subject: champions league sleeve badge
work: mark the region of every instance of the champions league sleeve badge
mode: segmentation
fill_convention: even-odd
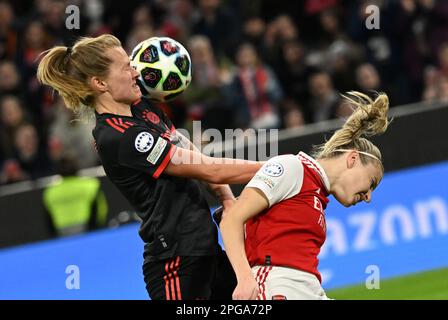
[[[137,135],[137,136],[135,140],[135,146],[136,150],[142,153],[146,152],[150,150],[154,143],[154,139],[152,135],[148,132],[142,132]]]
[[[269,162],[271,163],[267,163],[262,172],[269,176],[273,177],[277,177],[281,176],[284,172],[284,168],[283,168],[282,164],[281,164],[277,162]]]

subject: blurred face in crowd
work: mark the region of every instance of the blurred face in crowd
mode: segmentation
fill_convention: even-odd
[[[15,137],[15,145],[19,153],[21,158],[24,159],[30,158],[36,154],[38,150],[38,142],[37,133],[34,127],[30,124],[26,124],[19,127],[16,132]]]
[[[219,6],[220,4],[220,0],[200,0],[199,2],[199,6],[201,9],[202,10],[206,12],[212,12],[216,10]]]
[[[338,31],[339,27],[339,24],[338,17],[335,11],[330,9],[331,10],[326,10],[321,13],[320,18],[320,22],[324,30],[332,33]]]
[[[285,117],[285,127],[288,128],[297,128],[301,127],[305,125],[305,122],[303,114],[300,110],[296,109],[292,109],[287,112],[287,113]]]
[[[242,68],[249,68],[256,67],[258,63],[258,57],[256,52],[253,46],[249,44],[243,44],[238,50],[236,58],[237,62],[237,64]]]
[[[62,0],[51,0],[48,7],[46,7],[46,13],[44,17],[45,22],[50,25],[54,27],[60,27],[60,26],[65,24],[65,16],[66,18],[65,12],[67,4]]]
[[[10,4],[5,2],[1,2],[0,5],[0,26],[1,28],[10,26],[10,25],[14,18],[14,15],[12,10]]]
[[[126,45],[128,52],[132,52],[133,49],[141,42],[154,36],[155,36],[154,30],[151,26],[147,25],[143,25],[138,27],[134,27],[131,31],[126,40]]]
[[[265,22],[262,19],[258,17],[254,17],[247,20],[244,25],[244,34],[248,36],[255,39],[260,37],[263,36],[266,26]]]
[[[10,90],[12,90],[16,88],[19,82],[19,75],[15,66],[12,62],[6,61],[0,64],[0,91],[5,90],[5,91]]]
[[[189,46],[190,51],[192,60],[199,68],[201,64],[207,64],[213,61],[213,50],[210,43],[209,39],[203,36],[195,36],[190,39]]]
[[[25,35],[25,42],[29,48],[36,48],[38,49],[44,47],[47,40],[47,35],[45,31],[41,22],[35,21],[30,24],[26,30]]]
[[[138,27],[145,26],[151,26],[154,24],[153,23],[150,10],[149,10],[148,6],[144,5],[142,5],[136,9],[133,15],[133,22],[134,26],[140,26]]]
[[[286,62],[290,63],[288,64],[300,63],[302,62],[303,56],[304,55],[302,46],[297,42],[295,41],[293,42],[288,42],[283,45],[283,56]]]
[[[315,97],[319,98],[324,97],[330,93],[333,90],[332,83],[330,76],[326,73],[319,73],[314,75],[310,78],[310,88],[311,94]]]
[[[181,18],[186,20],[190,18],[192,14],[193,10],[193,8],[192,3],[188,0],[173,0],[172,3],[172,8],[171,6],[172,11],[176,16],[181,17]]]
[[[276,28],[276,29],[281,40],[289,40],[297,38],[298,34],[298,31],[290,16],[288,15],[281,15],[275,20]]]
[[[443,70],[448,70],[448,44],[444,44],[439,51],[439,60],[440,68]]]
[[[377,71],[373,65],[369,64],[364,64],[360,66],[359,66],[357,70],[357,81],[359,86],[364,90],[375,90],[379,88],[380,84],[380,79]]]
[[[116,47],[114,48],[108,49],[107,54],[112,61],[108,74],[102,82],[104,86],[100,89],[109,93],[113,99],[117,102],[129,105],[137,100],[141,97],[141,93],[140,88],[136,85],[136,80],[139,74],[130,64],[130,61],[128,56],[122,47]]]
[[[339,161],[343,161],[345,168],[339,176],[331,185],[331,193],[337,200],[339,202],[346,207],[352,206],[362,201],[370,202],[372,198],[372,193],[381,180],[382,178],[382,170],[379,164],[376,160],[370,161],[366,164],[362,163],[358,151],[353,151],[344,154],[337,158]]]
[[[23,112],[22,108],[18,99],[12,96],[8,96],[2,100],[1,105],[0,115],[2,123],[7,127],[14,127],[18,125],[23,119]]]

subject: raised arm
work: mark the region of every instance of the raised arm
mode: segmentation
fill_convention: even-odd
[[[244,243],[244,225],[246,221],[260,213],[269,206],[268,200],[262,192],[258,189],[249,187],[244,189],[237,201],[229,210],[225,210],[220,224],[220,228],[226,251],[236,275],[238,284],[234,291],[232,296],[234,300],[252,300],[257,298],[258,294],[258,285],[253,275],[248,261],[246,255]]]

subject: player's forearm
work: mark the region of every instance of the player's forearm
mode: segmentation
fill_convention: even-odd
[[[216,184],[233,184],[231,183],[243,184],[249,182],[258,170],[263,164],[262,162],[247,161],[238,159],[214,158],[204,155],[203,159],[206,162],[220,163],[234,165],[241,165],[245,167],[228,167],[222,166],[218,168],[215,168],[218,179],[216,183],[209,183],[209,187],[214,191],[218,193],[217,195],[221,201],[231,199],[229,198],[234,198],[232,193],[229,187],[222,186],[216,186]],[[186,148],[197,153],[203,154],[190,140],[178,132],[176,130],[176,137],[178,138],[182,148]]]
[[[235,272],[238,281],[249,276],[252,276],[251,268],[247,259],[244,244],[244,224],[234,217],[238,212],[231,212],[231,208],[225,215],[220,225],[221,232],[226,252],[227,255]]]
[[[213,192],[219,200],[221,203],[227,200],[235,200],[233,193],[228,184],[218,184],[208,183],[209,187]]]
[[[206,157],[205,164],[209,165],[210,172],[214,177],[214,183],[225,184],[245,184],[250,181],[255,174],[261,167],[263,163],[251,161],[238,159],[218,158],[214,158]]]
[[[192,178],[215,184],[242,184],[246,183],[252,178],[262,165],[262,163],[258,162],[237,159],[219,158],[214,158],[203,155],[203,154],[186,149],[176,148],[171,158],[170,162],[165,169],[163,173],[180,177]]]

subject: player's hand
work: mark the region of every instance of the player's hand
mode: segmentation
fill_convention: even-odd
[[[233,293],[232,298],[234,300],[256,300],[258,296],[259,293],[258,284],[252,275],[250,275],[238,281],[238,283]]]

